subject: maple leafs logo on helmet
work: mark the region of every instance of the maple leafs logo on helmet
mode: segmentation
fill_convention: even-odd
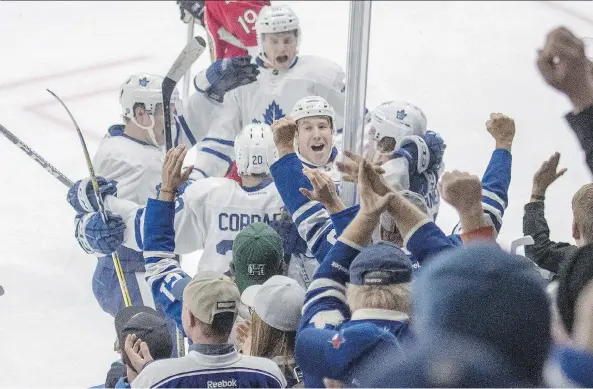
[[[147,86],[149,82],[149,81],[146,77],[142,77],[144,78],[139,79],[138,84],[139,82],[139,85],[143,87],[147,87]]]
[[[405,111],[406,110],[398,110],[396,116],[398,120],[404,120],[407,115]]]

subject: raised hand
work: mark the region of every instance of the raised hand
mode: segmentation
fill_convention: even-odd
[[[193,165],[188,167],[183,173],[182,171],[182,167],[187,150],[183,144],[176,147],[169,149],[166,154],[162,170],[162,181],[159,195],[159,199],[165,201],[173,201],[176,193],[180,186],[185,182],[186,182],[193,169]]]
[[[482,188],[480,179],[476,176],[468,173],[455,170],[452,172],[447,172],[443,174],[439,182],[439,191],[443,199],[457,210],[460,214],[466,212],[478,210],[482,213],[481,199],[482,193]]]
[[[131,363],[137,373],[140,373],[145,366],[150,362],[153,361],[153,357],[152,357],[147,344],[144,342],[134,334],[131,334],[126,337],[125,343],[124,350],[128,356]]]
[[[486,123],[486,129],[496,141],[496,148],[503,148],[510,151],[511,149],[515,134],[515,123],[513,119],[501,113],[491,113],[490,118]]]
[[[330,214],[334,214],[346,208],[337,194],[335,184],[331,178],[326,174],[318,169],[303,168],[303,172],[313,186],[313,190],[311,191],[305,188],[300,188],[299,191],[310,200],[314,201],[318,201],[323,204]]]
[[[344,155],[351,161],[335,162],[338,169],[343,175],[344,180],[351,182],[357,183],[359,174],[360,164],[364,159],[363,157],[348,151],[344,151]],[[373,169],[379,174],[385,173],[385,170],[379,166],[374,166]]]
[[[386,209],[390,202],[395,198],[395,194],[389,190],[379,195],[373,188],[373,182],[380,180],[380,176],[369,162],[363,159],[360,163],[358,175],[358,190],[360,197],[360,212],[374,219],[374,218],[378,219],[381,213]]]
[[[271,125],[274,135],[274,141],[280,157],[294,152],[294,140],[297,129],[296,123],[290,116],[286,116],[276,121]]]
[[[551,31],[547,36],[544,48],[538,51],[537,65],[543,77],[549,85],[564,93],[569,97],[577,111],[581,111],[593,103],[593,64],[586,58],[584,42],[564,27],[560,27]]]
[[[532,195],[541,196],[545,196],[546,191],[549,186],[566,172],[566,168],[558,170],[558,166],[560,157],[560,153],[556,152],[547,160],[543,162],[539,170],[534,174],[533,180]]]

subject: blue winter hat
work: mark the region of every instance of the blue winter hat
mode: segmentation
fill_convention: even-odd
[[[494,244],[479,244],[461,248],[441,254],[425,266],[413,285],[412,297],[415,331],[419,337],[437,334],[467,337],[496,348],[517,370],[517,376],[538,386],[550,344],[550,314],[544,281],[530,262],[524,258],[506,253]]]
[[[386,330],[371,323],[361,323],[349,326],[338,331],[326,329],[308,328],[298,332],[295,347],[295,359],[298,365],[305,374],[344,381],[350,381],[361,369],[366,372],[366,365],[372,359],[370,355],[382,355],[382,359],[386,357],[384,350],[400,350],[400,346],[395,336]]]
[[[355,258],[350,266],[350,283],[357,285],[383,285],[405,283],[411,281],[412,273],[412,264],[407,254],[398,246],[390,242],[383,241],[364,248]]]
[[[392,388],[436,388],[445,387],[450,388],[469,387],[524,387],[529,386],[514,375],[507,360],[497,351],[488,346],[474,340],[460,337],[452,337],[432,336],[421,340],[396,359],[377,358],[372,368],[364,371],[359,371],[356,379],[361,387]]]

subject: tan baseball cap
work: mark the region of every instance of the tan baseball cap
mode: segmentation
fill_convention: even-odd
[[[196,274],[192,281],[188,283],[183,292],[183,303],[197,319],[207,324],[212,324],[215,315],[219,313],[230,312],[237,314],[240,300],[240,294],[238,289],[234,282],[228,277],[212,271],[204,271]]]

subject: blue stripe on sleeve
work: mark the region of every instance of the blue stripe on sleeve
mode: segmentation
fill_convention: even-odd
[[[221,159],[226,162],[230,165],[232,164],[232,160],[226,155],[222,153],[207,147],[202,147],[200,150],[207,153],[211,154]]]

